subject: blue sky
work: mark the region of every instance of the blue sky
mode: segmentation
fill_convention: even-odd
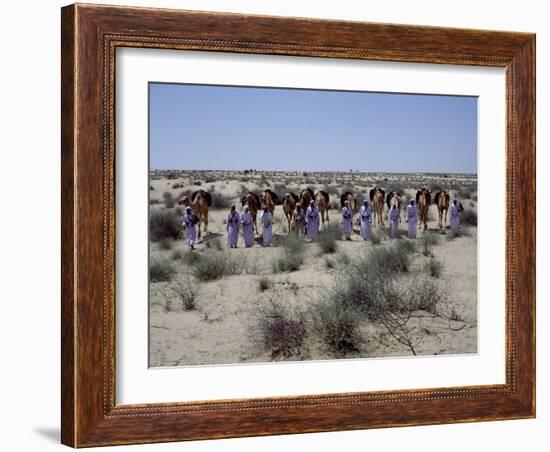
[[[261,170],[346,171],[351,169],[369,172],[444,172],[477,173],[477,97],[472,97],[264,88],[149,83],[149,111],[150,169],[214,170],[240,170],[250,168]]]

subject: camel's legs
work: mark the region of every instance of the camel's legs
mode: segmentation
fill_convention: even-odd
[[[201,222],[199,219],[198,226],[198,239],[202,238],[201,237]]]
[[[204,231],[205,235],[208,235],[208,212],[206,212],[204,216],[204,224],[205,222]]]

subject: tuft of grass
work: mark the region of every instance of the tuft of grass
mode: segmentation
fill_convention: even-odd
[[[317,244],[319,245],[320,249],[323,254],[330,254],[334,253],[338,250],[338,246],[337,241],[341,236],[341,229],[336,225],[332,224],[327,227],[327,230],[321,231],[316,240]]]
[[[256,315],[256,327],[262,340],[263,349],[271,354],[272,359],[286,359],[303,356],[305,350],[305,340],[307,335],[305,315],[302,313],[291,309],[282,303],[269,300],[266,306],[262,307]]]
[[[161,249],[166,251],[172,249],[174,245],[174,240],[170,238],[164,238],[159,241],[159,245]]]
[[[336,262],[332,259],[328,257],[325,257],[324,262],[326,268],[330,270],[335,268],[336,264]]]
[[[155,210],[151,212],[149,222],[150,241],[160,241],[164,239],[171,239],[176,240],[179,238],[181,229],[180,219],[173,210],[161,209],[163,210]]]
[[[359,330],[360,323],[362,319],[359,313],[345,304],[336,299],[327,298],[315,306],[313,315],[314,325],[314,329],[327,350],[336,357],[344,357],[361,351],[364,343],[363,338]]]
[[[372,249],[367,258],[362,260],[361,263],[364,266],[372,266],[377,268],[379,272],[389,275],[393,275],[402,272],[408,272],[410,267],[410,255],[412,252],[410,246],[406,244],[412,244],[412,250],[414,250],[414,246],[413,242],[403,241],[387,247],[379,247]]]
[[[165,205],[166,208],[169,209],[173,208],[175,204],[175,201],[171,192],[164,192],[163,195],[163,201]]]
[[[190,274],[186,273],[187,274],[178,276],[172,283],[169,288],[173,295],[180,304],[183,310],[187,310],[187,311],[196,309],[196,301],[199,290],[197,285]],[[171,303],[166,306],[166,310],[171,310]]]
[[[210,251],[203,253],[199,259],[194,264],[194,276],[201,281],[211,281],[219,279],[226,276],[235,275],[245,273],[251,273],[249,263],[245,256],[230,253],[225,251]]]
[[[268,277],[264,276],[258,280],[258,284],[259,290],[260,292],[264,292],[272,287],[272,283],[270,279]]]
[[[427,278],[416,278],[408,284],[408,288],[404,293],[403,300],[404,298],[403,306],[410,311],[422,310],[430,313],[434,315],[438,315],[438,306],[447,300],[447,294],[442,290],[436,282]]]
[[[210,239],[206,240],[206,248],[220,251],[224,248],[223,247],[222,243],[218,236]]]
[[[439,239],[434,233],[430,232],[424,232],[420,238],[421,251],[424,256],[429,257],[433,255],[432,246],[438,243]]]
[[[274,273],[298,271],[303,263],[303,258],[302,254],[293,254],[285,253],[281,256],[277,257],[273,260],[272,269]]]
[[[191,250],[189,250],[182,253],[181,254],[181,259],[183,263],[187,265],[192,266],[199,262],[201,259],[201,255],[197,253],[198,252]]]
[[[477,214],[475,210],[470,208],[465,208],[461,215],[461,223],[472,226],[477,226]]]
[[[149,271],[149,277],[151,282],[166,282],[171,280],[175,272],[175,270],[170,261],[161,259],[155,259],[150,262]]]
[[[431,276],[435,278],[439,278],[441,275],[443,271],[443,264],[438,260],[432,257],[426,265],[427,273]]]

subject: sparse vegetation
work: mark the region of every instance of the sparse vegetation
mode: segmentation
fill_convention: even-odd
[[[316,240],[317,244],[318,244],[320,249],[323,254],[331,254],[336,252],[338,248],[337,240],[341,237],[341,229],[336,225],[331,224],[323,231],[321,231]]]
[[[259,292],[264,292],[272,287],[272,283],[270,279],[266,276],[262,276],[258,281]]]
[[[465,208],[461,215],[461,223],[471,226],[477,226],[477,214],[475,210],[470,208]]]
[[[245,273],[253,273],[253,266],[249,262],[245,256],[231,253],[226,250],[224,251],[210,251],[203,253],[199,259],[194,264],[194,275],[201,281],[209,281],[216,280],[225,276],[235,275]]]
[[[183,310],[194,310],[196,307],[196,300],[198,295],[199,289],[192,276],[190,273],[186,273],[175,278],[169,288],[172,294],[173,298],[175,298],[181,306]],[[167,300],[166,310],[172,310],[172,305],[171,298],[167,296],[168,302]]]
[[[163,259],[152,259],[150,263],[149,270],[149,277],[151,282],[166,282],[171,280],[175,272],[175,270],[170,261]]]
[[[443,270],[443,264],[438,260],[434,258],[431,258],[426,265],[427,270],[429,274],[433,277],[438,278],[440,277]]]
[[[256,327],[262,340],[263,349],[270,353],[272,359],[300,357],[304,354],[305,350],[304,344],[307,333],[304,314],[298,311],[291,309],[282,303],[269,299],[266,305],[261,308],[256,316]]]
[[[175,204],[172,193],[170,192],[164,192],[163,195],[163,201],[167,209],[173,208]]]
[[[432,246],[438,243],[439,239],[434,233],[425,231],[419,239],[423,256],[429,257],[433,255]]]
[[[176,240],[179,238],[181,229],[180,219],[173,210],[164,209],[160,210],[155,210],[151,211],[149,221],[149,232],[151,241],[160,241],[164,239],[171,239]]]

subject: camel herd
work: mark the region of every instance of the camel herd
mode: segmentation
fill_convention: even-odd
[[[329,220],[330,197],[326,191],[320,190],[316,193],[309,187],[303,189],[298,196],[295,192],[286,192],[282,198],[268,188],[259,193],[251,192],[246,193],[240,200],[242,206],[247,205],[253,219],[255,233],[259,234],[257,224],[257,213],[265,207],[273,215],[276,205],[282,205],[282,210],[287,221],[288,233],[294,229],[292,222],[295,209],[299,205],[305,210],[313,199],[319,211],[322,222],[322,229]],[[369,192],[369,199],[373,212],[373,217],[377,225],[385,226],[384,221],[384,209],[386,204],[389,211],[394,205],[400,210],[403,196],[398,190],[392,190],[387,194],[382,188],[374,187]],[[201,238],[201,224],[204,224],[204,233],[208,233],[208,211],[212,204],[212,196],[204,190],[197,190],[189,196],[185,196],[179,200],[178,204],[187,207],[191,207],[192,211],[198,218],[198,237]],[[420,217],[419,228],[423,226],[426,231],[429,209],[432,203],[432,193],[430,189],[423,187],[416,192],[416,203]],[[447,190],[439,190],[435,195],[433,200],[438,210],[438,229],[447,227],[447,214],[450,203],[450,196]],[[354,215],[358,210],[357,196],[349,190],[340,195],[340,206],[344,207],[346,200]]]

